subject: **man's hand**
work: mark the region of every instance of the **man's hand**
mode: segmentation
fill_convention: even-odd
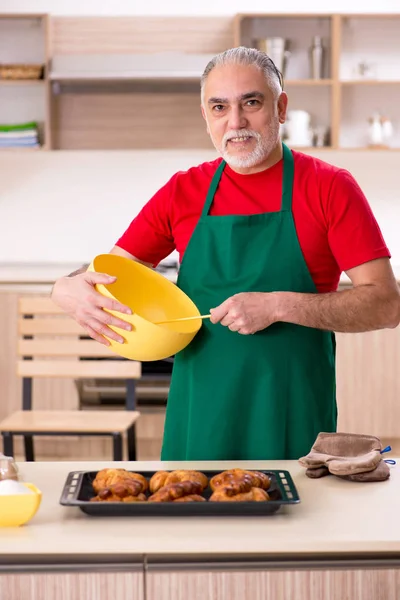
[[[115,282],[116,278],[105,274],[90,272],[84,272],[70,277],[63,277],[57,280],[52,291],[52,300],[84,328],[92,338],[105,345],[111,345],[104,335],[122,344],[124,340],[120,335],[109,328],[110,325],[127,330],[131,329],[131,324],[111,315],[103,309],[116,311],[127,314],[133,313],[130,308],[97,292],[94,286],[98,284],[109,284]]]
[[[219,323],[228,327],[231,331],[246,335],[255,333],[268,327],[277,321],[277,298],[275,293],[247,292],[234,295],[215,308],[210,310],[211,317],[210,319],[213,324]]]

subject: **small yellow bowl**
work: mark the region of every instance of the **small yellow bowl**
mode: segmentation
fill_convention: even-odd
[[[132,360],[145,361],[161,360],[177,353],[188,345],[202,326],[202,319],[158,325],[154,324],[160,321],[200,315],[198,308],[182,290],[157,272],[141,264],[127,258],[112,254],[105,254],[96,256],[87,270],[111,275],[117,278],[114,283],[105,285],[101,284],[95,286],[98,292],[131,308],[132,315],[109,311],[112,314],[126,321],[132,325],[131,331],[110,327],[126,340],[123,344],[110,340],[110,349],[119,355]]]
[[[37,487],[30,483],[22,483],[34,493],[6,495],[0,495],[0,527],[13,527],[20,526],[31,520],[36,513],[41,503],[42,493]]]

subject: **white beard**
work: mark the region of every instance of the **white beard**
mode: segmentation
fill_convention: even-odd
[[[249,129],[231,130],[225,134],[221,143],[221,148],[216,145],[212,137],[210,137],[215,147],[229,166],[233,168],[252,168],[262,163],[270,154],[276,145],[279,138],[279,121],[272,120],[264,135]],[[241,155],[231,155],[227,149],[227,143],[229,139],[242,136],[254,137],[257,142],[255,148],[246,154]]]

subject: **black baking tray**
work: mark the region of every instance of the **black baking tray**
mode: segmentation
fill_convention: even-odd
[[[298,493],[289,472],[284,470],[258,470],[269,476],[271,480],[271,485],[268,491],[271,500],[267,502],[190,502],[186,503],[162,502],[136,502],[132,503],[114,502],[90,502],[90,498],[96,496],[91,485],[97,474],[97,471],[75,471],[68,474],[60,500],[61,505],[71,507],[79,507],[84,513],[94,516],[187,516],[259,516],[273,514],[283,506],[296,504],[300,502]],[[222,472],[221,470],[201,470],[209,479],[215,475]],[[140,471],[135,471],[150,480],[155,471]],[[202,494],[207,500],[213,492],[209,487]]]

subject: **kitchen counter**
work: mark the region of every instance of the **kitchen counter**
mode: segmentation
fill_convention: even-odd
[[[331,476],[316,480],[308,479],[297,461],[167,463],[153,462],[119,463],[99,462],[20,463],[20,476],[23,481],[32,482],[44,493],[41,507],[31,522],[19,528],[0,528],[0,600],[35,600],[54,600],[62,587],[64,600],[107,600],[111,597],[135,600],[274,600],[342,600],[347,597],[369,600],[395,600],[400,586],[400,521],[397,517],[400,491],[400,465],[392,466],[390,481],[375,483],[354,483]],[[122,467],[137,471],[180,468],[223,469],[239,466],[247,468],[281,469],[290,471],[302,502],[265,517],[190,517],[182,518],[160,517],[95,517],[86,515],[77,508],[65,508],[58,503],[68,472],[78,470],[97,470],[111,466]],[[355,595],[347,596],[349,588]]]
[[[321,553],[337,556],[385,553],[389,552],[400,558],[400,520],[394,517],[397,513],[400,494],[400,465],[392,467],[390,481],[375,483],[359,483],[344,481],[332,476],[316,480],[307,478],[304,469],[295,461],[239,463],[245,467],[290,470],[301,499],[301,504],[288,507],[269,517],[239,518],[235,517],[217,518],[192,517],[183,519],[171,518],[105,518],[87,516],[77,508],[67,508],[59,505],[59,498],[68,473],[74,470],[98,470],[106,466],[116,466],[113,462],[91,463],[62,462],[20,463],[21,479],[35,484],[43,493],[42,505],[31,523],[19,529],[2,529],[0,537],[0,554],[3,559],[24,555],[25,559],[55,555],[73,558],[78,553],[105,558],[112,561],[115,551],[120,555],[162,555],[173,561],[175,555],[196,556],[259,556],[284,559],[294,554],[317,558]],[[178,468],[221,469],[236,467],[238,463],[171,463],[140,462],[117,464],[132,470],[152,470]]]
[[[80,268],[85,261],[79,263],[0,263],[0,285],[15,284],[43,284],[52,285],[56,279],[74,271]],[[176,271],[173,269],[167,269],[162,271],[162,275],[175,282],[176,280]],[[340,278],[340,285],[350,285],[351,281],[344,272]],[[392,265],[395,276],[398,282],[400,282],[400,265]]]

